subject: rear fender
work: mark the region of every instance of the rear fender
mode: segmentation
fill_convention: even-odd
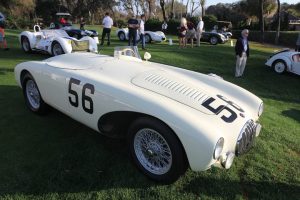
[[[60,37],[55,37],[52,42],[51,44],[51,48],[49,48],[49,53],[52,54],[52,46],[54,42],[58,42],[61,46],[66,54],[68,53],[72,53],[72,49],[71,40],[69,39],[64,38]]]
[[[31,49],[32,47],[33,49],[35,42],[36,44],[36,34],[28,31],[24,31],[20,34],[19,39],[19,41],[21,45],[21,41],[22,37],[27,37],[29,41]]]

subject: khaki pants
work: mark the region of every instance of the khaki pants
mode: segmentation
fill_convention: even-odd
[[[200,40],[202,35],[202,31],[198,31],[196,32],[197,42],[197,46],[200,46]]]
[[[242,56],[241,58],[238,54],[237,56],[236,65],[235,77],[241,77],[243,74],[246,64],[247,60],[247,56],[245,52],[244,53],[243,51]]]

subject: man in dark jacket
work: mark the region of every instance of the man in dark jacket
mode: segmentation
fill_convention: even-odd
[[[236,62],[236,66],[235,77],[240,77],[242,76],[246,65],[247,59],[249,56],[249,46],[248,39],[249,31],[248,29],[244,29],[241,34],[241,36],[237,41],[235,47],[235,51],[237,59]]]
[[[128,35],[129,39],[128,46],[132,45],[131,44],[131,42],[133,46],[136,46],[137,40],[137,31],[139,28],[139,23],[135,16],[133,14],[132,16],[128,21],[128,29],[129,31]]]

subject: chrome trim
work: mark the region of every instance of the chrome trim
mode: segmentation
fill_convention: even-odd
[[[247,153],[252,147],[253,146],[256,134],[256,130],[257,126],[254,122],[253,120],[249,120],[244,126],[241,131],[237,140],[235,155],[238,156]]]

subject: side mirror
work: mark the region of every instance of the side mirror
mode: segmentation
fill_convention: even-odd
[[[147,62],[151,57],[151,54],[149,52],[145,52],[144,57],[144,58]]]

